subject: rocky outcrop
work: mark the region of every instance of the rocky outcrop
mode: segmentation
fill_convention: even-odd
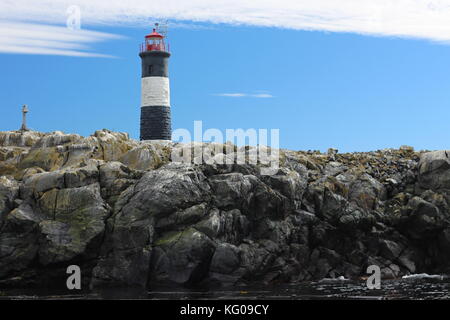
[[[88,137],[57,132],[47,134],[35,132],[0,132],[0,286],[28,286],[46,284],[65,285],[66,267],[75,264],[81,266],[84,284],[92,287],[113,286],[208,286],[231,285],[257,282],[264,283],[290,282],[343,276],[347,278],[364,276],[367,266],[377,264],[386,278],[421,272],[450,272],[450,162],[446,151],[416,152],[410,147],[382,150],[374,152],[341,154],[331,148],[328,153],[280,150],[280,167],[269,175],[263,173],[263,163],[243,164],[232,160],[242,150],[249,156],[258,150],[254,147],[239,148],[229,145],[193,143],[194,163],[171,162],[172,151],[179,147],[190,147],[167,142],[140,142],[129,139],[127,134],[101,130]],[[205,150],[206,162],[197,161],[198,150]],[[233,161],[221,163],[224,158]]]

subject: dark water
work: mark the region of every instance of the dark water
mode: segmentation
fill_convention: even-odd
[[[0,291],[0,299],[182,299],[220,299],[234,299],[239,300],[244,299],[299,300],[326,299],[385,300],[401,300],[418,299],[423,300],[450,299],[450,277],[437,278],[403,279],[382,281],[380,290],[371,290],[367,288],[365,281],[333,280],[326,280],[278,286],[250,287],[234,288],[226,290],[207,291],[195,290],[176,291],[166,290],[144,291],[137,289],[114,289],[76,294],[64,292],[41,290],[12,290]]]

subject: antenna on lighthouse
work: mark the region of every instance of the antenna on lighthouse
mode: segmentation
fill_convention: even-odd
[[[166,38],[167,38],[168,32],[169,27],[167,26],[169,25],[168,20],[165,20],[155,23],[155,28],[157,32]]]

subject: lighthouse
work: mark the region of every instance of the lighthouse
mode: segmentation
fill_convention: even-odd
[[[145,41],[141,46],[139,55],[142,61],[141,98],[140,140],[171,140],[171,118],[170,95],[170,86],[169,81],[168,66],[170,55],[169,48],[165,40],[165,36],[157,32],[156,27],[152,33],[145,36]]]

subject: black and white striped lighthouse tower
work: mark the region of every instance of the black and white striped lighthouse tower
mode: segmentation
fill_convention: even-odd
[[[165,42],[165,36],[157,32],[157,29],[153,29],[153,32],[145,37],[145,42],[141,45],[140,56],[142,61],[141,98],[140,140],[171,140],[171,119],[170,96],[170,88],[168,72],[168,64],[170,55],[168,47]]]

